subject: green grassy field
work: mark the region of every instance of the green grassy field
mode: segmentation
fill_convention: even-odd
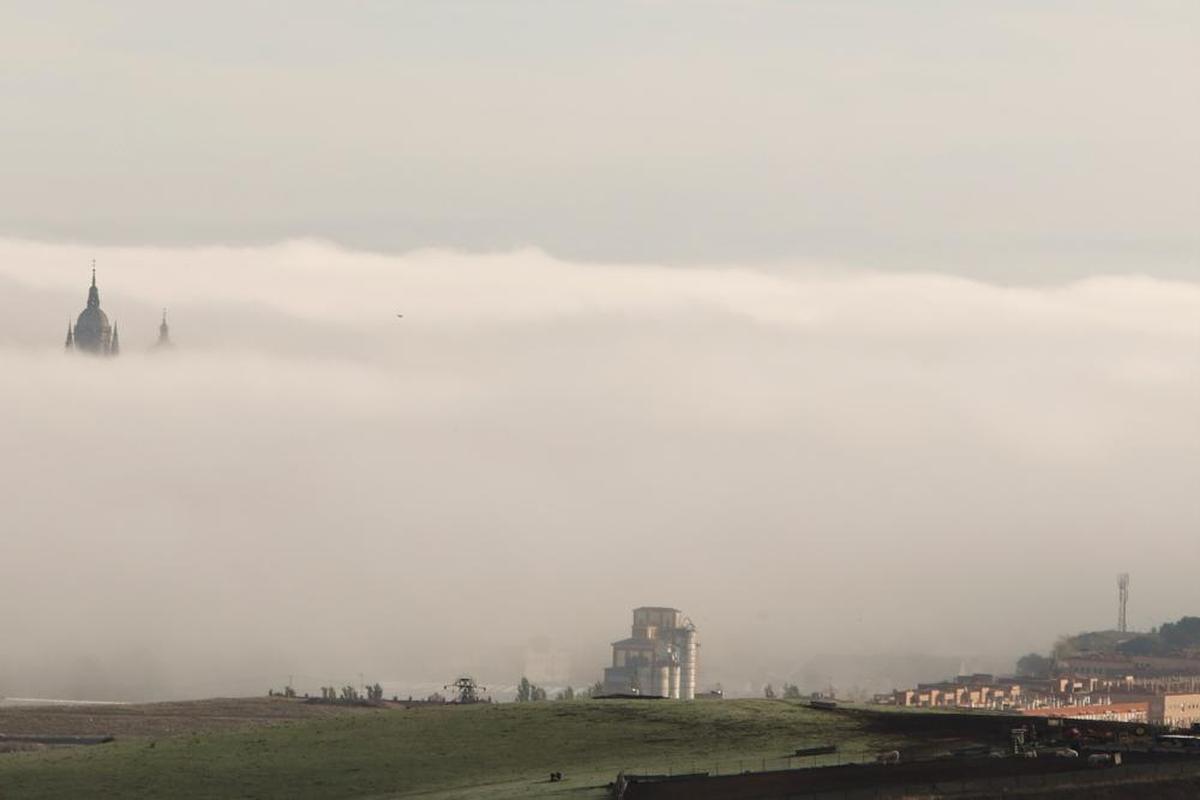
[[[872,737],[854,719],[782,701],[730,700],[697,703],[594,701],[361,711],[221,730],[148,737],[131,733],[108,745],[0,754],[0,798],[116,797],[127,798],[289,798],[426,796],[499,798],[535,796],[598,797],[620,769],[644,771],[737,770],[783,765],[779,759],[805,743],[836,742],[844,752],[866,751],[895,745]],[[550,771],[564,772],[564,783],[548,783]],[[258,709],[268,700],[247,700]]]

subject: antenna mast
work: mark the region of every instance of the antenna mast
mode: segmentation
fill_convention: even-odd
[[[1122,633],[1127,632],[1127,607],[1129,591],[1129,573],[1121,573],[1118,577],[1119,603],[1117,630]]]

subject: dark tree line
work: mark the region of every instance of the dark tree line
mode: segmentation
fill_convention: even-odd
[[[516,702],[534,702],[545,701],[549,698],[546,690],[529,681],[524,675],[517,686]],[[580,699],[586,699],[603,694],[603,685],[599,681],[591,686],[583,689],[577,690],[569,686],[560,691],[556,692],[553,699],[557,701],[570,701]]]
[[[355,686],[345,685],[339,689],[333,686],[321,687],[321,696],[324,701],[346,703],[371,702],[381,702],[383,698],[383,690],[379,682],[366,687],[361,694]]]
[[[545,701],[547,698],[546,690],[530,682],[527,678],[523,676],[518,685],[516,700],[518,702],[532,702]]]

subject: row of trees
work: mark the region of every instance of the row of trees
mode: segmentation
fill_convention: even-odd
[[[1171,656],[1200,650],[1200,617],[1185,616],[1174,622],[1169,622],[1145,632],[1121,632],[1113,630],[1087,632],[1072,636],[1061,637],[1055,644],[1051,655],[1047,656],[1036,653],[1028,653],[1017,660],[1016,674],[1021,677],[1040,678],[1050,677],[1054,670],[1056,659],[1065,659],[1084,652],[1116,652],[1129,656]]]
[[[785,682],[782,686],[781,695],[783,699],[800,699],[801,695],[800,688],[796,685]],[[775,699],[780,696],[771,684],[767,684],[764,688],[764,697],[768,699]]]
[[[1017,659],[1016,668],[1016,673],[1018,677],[1041,679],[1050,677],[1054,667],[1055,662],[1054,658],[1036,653],[1029,653]]]
[[[534,702],[545,701],[549,699],[547,691],[543,688],[536,685],[523,676],[518,684],[516,702]],[[569,686],[555,694],[553,700],[558,701],[569,701],[579,699],[586,699],[603,694],[603,686],[599,681],[591,686],[577,691]]]
[[[523,676],[518,684],[516,702],[535,702],[547,700],[547,694],[545,690],[530,682],[527,678]]]
[[[357,688],[350,685],[343,686],[340,690],[331,686],[321,688],[321,696],[325,701],[348,703],[365,702],[381,702],[383,698],[383,688],[378,682],[370,686],[365,687],[364,692],[360,693]]]
[[[1119,644],[1116,649],[1120,652],[1129,655],[1155,655],[1166,656],[1200,648],[1200,617],[1184,616],[1176,622],[1165,623],[1156,629],[1152,628],[1149,633],[1141,635]]]

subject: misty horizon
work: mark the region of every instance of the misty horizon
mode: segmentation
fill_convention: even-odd
[[[1135,574],[1130,624],[1141,629],[1195,610],[1173,588],[1187,577],[1179,549],[1200,516],[1193,494],[1200,285],[1129,275],[1022,288],[922,273],[895,275],[796,263],[784,274],[751,266],[682,273],[672,266],[568,263],[531,249],[484,256],[436,250],[382,256],[304,240],[262,248],[112,248],[0,240],[4,373],[19,377],[5,394],[8,569],[3,604],[28,611],[4,617],[3,694],[132,699],[254,692],[298,674],[310,683],[365,674],[396,688],[437,686],[464,672],[501,687],[516,684],[531,649],[565,653],[572,684],[596,681],[634,606],[657,603],[684,609],[701,631],[701,688],[719,682],[736,693],[768,680],[797,680],[837,655],[894,658],[898,675],[917,653],[1000,671],[1026,650],[1047,651],[1058,635],[1112,626],[1117,571]],[[114,360],[62,355],[62,321],[82,308],[94,256],[103,308],[120,327],[124,354]],[[162,306],[169,307],[175,350],[150,356]]]
[[[840,3],[827,0],[327,3],[14,0],[0,6],[0,181],[0,427],[4,581],[0,585],[0,696],[138,700],[241,694],[377,680],[392,694],[431,691],[466,673],[504,693],[537,665],[579,688],[599,680],[637,605],[677,607],[698,626],[701,688],[756,695],[767,682],[884,690],[962,669],[1001,672],[1066,635],[1115,625],[1118,573],[1132,574],[1128,626],[1141,630],[1199,611],[1188,567],[1198,554],[1200,407],[1198,4],[1151,0],[1132,8],[1051,0],[992,3]],[[94,259],[102,310],[121,333],[117,359],[64,354],[64,336],[84,307]],[[165,308],[175,347],[153,352]]]

